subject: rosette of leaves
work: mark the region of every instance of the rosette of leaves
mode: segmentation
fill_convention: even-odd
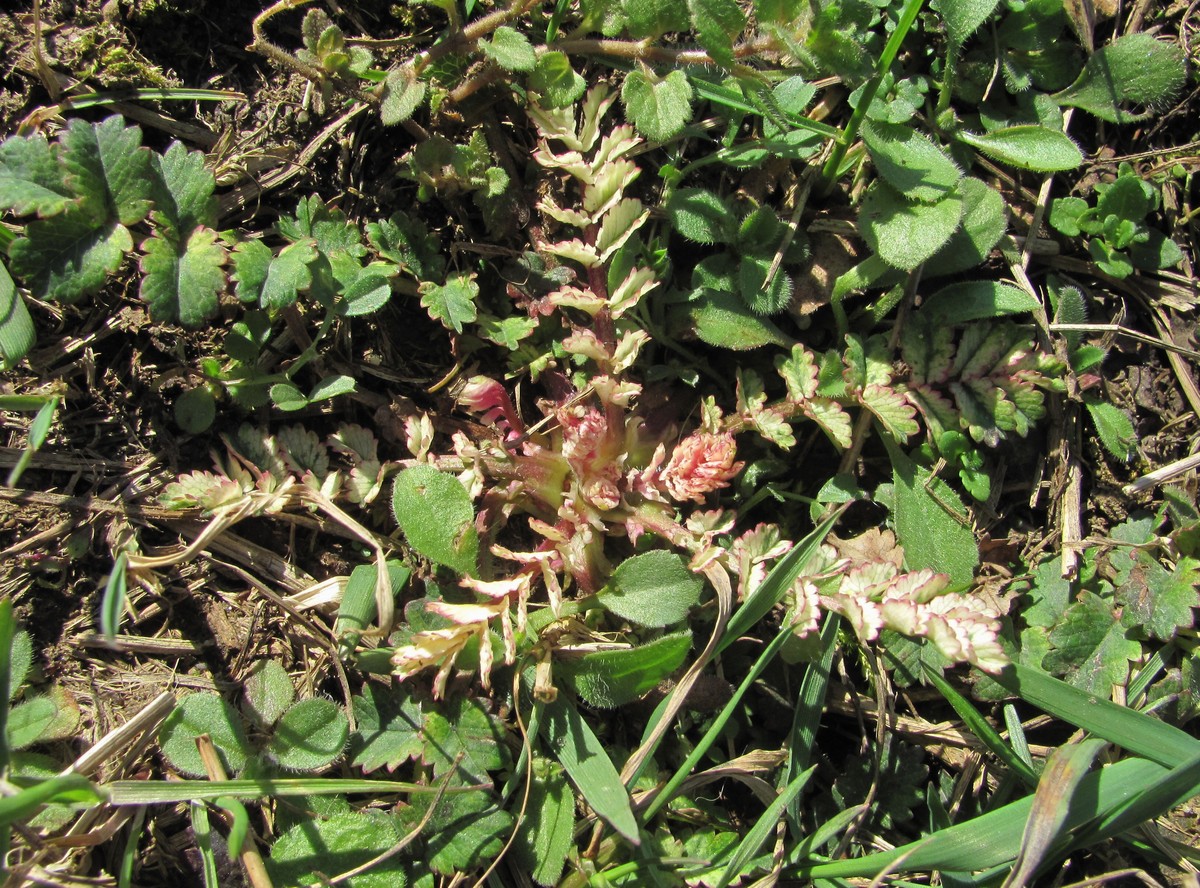
[[[482,213],[489,230],[503,233],[511,219],[506,212],[510,207],[507,193],[510,185],[510,177],[495,160],[482,130],[475,130],[465,144],[455,144],[445,137],[435,134],[419,143],[405,159],[407,168],[401,173],[418,184],[417,199],[427,202],[436,195],[444,200],[451,200],[468,194]]]
[[[328,767],[342,754],[350,734],[346,714],[333,702],[323,698],[295,699],[295,690],[285,669],[275,660],[264,660],[255,665],[246,680],[240,711],[216,693],[202,692],[184,698],[159,729],[159,743],[164,756],[177,771],[191,777],[203,777],[207,774],[195,742],[200,735],[209,735],[228,774],[260,774],[278,770],[316,772]],[[247,727],[252,727],[262,739],[253,741]]]
[[[785,310],[791,301],[793,286],[791,272],[808,259],[810,250],[807,237],[783,222],[771,208],[762,205],[739,216],[724,198],[709,189],[683,188],[674,191],[664,208],[673,231],[694,243],[721,248],[695,265],[687,312],[698,337],[709,344],[736,349],[754,348],[768,343],[783,344],[788,339],[769,318]]]
[[[333,87],[328,78],[336,78],[348,81],[367,78],[374,60],[370,51],[361,46],[347,46],[344,33],[322,9],[309,9],[304,18],[301,29],[304,47],[297,51],[296,56],[300,61],[321,72],[327,78],[320,83],[319,99],[314,105],[319,114],[331,99]]]
[[[1159,190],[1138,175],[1129,163],[1121,163],[1116,181],[1097,185],[1095,206],[1080,197],[1059,197],[1051,203],[1049,221],[1052,227],[1071,238],[1086,237],[1088,251],[1100,270],[1117,278],[1129,277],[1136,269],[1153,271],[1173,267],[1183,260],[1183,254],[1177,244],[1161,232],[1147,225],[1147,217],[1160,209]]]

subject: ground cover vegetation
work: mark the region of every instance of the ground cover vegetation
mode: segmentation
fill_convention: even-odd
[[[0,508],[0,847],[5,884],[725,886],[1196,884],[1200,690],[1197,337],[1195,5],[1047,0],[531,0],[339,4],[283,0],[259,11],[219,0],[46,1],[1,14],[0,147],[0,404],[7,434]]]

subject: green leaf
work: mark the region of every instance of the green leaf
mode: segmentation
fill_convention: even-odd
[[[183,391],[176,400],[173,411],[175,420],[180,429],[189,434],[199,434],[209,430],[216,415],[216,403],[212,393],[205,385]]]
[[[1080,108],[1108,122],[1125,123],[1144,119],[1171,100],[1187,81],[1183,52],[1173,43],[1166,42],[1144,33],[1125,34],[1091,56],[1076,81],[1068,88],[1051,97],[1060,104]],[[1127,109],[1129,105],[1145,105],[1145,110],[1134,112]]]
[[[1075,169],[1083,163],[1083,156],[1077,145],[1063,132],[1037,125],[1017,125],[999,129],[980,135],[962,131],[957,134],[958,139],[994,159],[1020,169],[1043,172],[1065,171]]]
[[[297,824],[278,838],[272,847],[268,871],[275,885],[306,886],[325,885],[334,876],[365,864],[395,846],[402,836],[395,816],[375,811],[336,814],[325,820],[313,819]],[[394,855],[370,867],[366,872],[340,883],[352,888],[406,888],[407,878],[404,855]]]
[[[1126,628],[1114,618],[1112,603],[1090,591],[1080,593],[1075,603],[1066,610],[1058,624],[1050,631],[1049,639],[1054,649],[1043,659],[1042,667],[1052,674],[1064,676],[1068,683],[1088,693],[1110,697],[1113,685],[1123,685],[1129,677],[1130,662],[1142,656],[1141,644],[1126,637]]]
[[[893,468],[894,502],[894,518],[898,542],[904,548],[906,565],[911,571],[926,568],[949,575],[953,584],[966,585],[972,581],[979,558],[975,537],[966,519],[967,511],[960,498],[947,484],[915,464],[894,445],[886,440]]]
[[[1032,295],[1015,286],[992,281],[967,281],[949,285],[939,290],[925,300],[920,310],[923,314],[928,313],[934,325],[956,325],[978,320],[1033,311],[1041,307],[1041,303]]]
[[[43,136],[39,134],[27,137],[13,136],[0,143],[0,208],[13,210],[18,215],[36,214],[45,217],[61,212],[76,195],[66,183],[63,169],[58,160],[59,146],[51,146]]]
[[[701,244],[730,243],[737,226],[736,220],[726,201],[710,190],[699,188],[681,188],[672,193],[664,208],[673,230],[684,237]]]
[[[569,850],[573,847],[574,801],[562,768],[550,760],[535,756],[530,764],[531,782],[524,816],[519,825],[513,852],[520,866],[539,884],[545,886],[558,886]]]
[[[295,689],[287,672],[279,662],[273,659],[259,660],[251,669],[244,682],[244,708],[252,720],[260,729],[265,730],[274,725],[295,700]]]
[[[213,227],[217,220],[217,204],[214,197],[215,178],[206,167],[203,153],[198,151],[189,152],[180,142],[173,142],[162,156],[153,155],[151,170],[151,194],[154,203],[153,218],[165,226],[178,239],[184,238],[197,227]]]
[[[7,697],[9,701],[15,698],[21,687],[25,684],[33,659],[32,639],[27,631],[22,630],[17,632],[12,636],[8,663],[9,683]],[[0,702],[3,702],[3,692],[0,690]]]
[[[691,17],[692,25],[700,43],[716,63],[727,68],[733,67],[734,62],[732,49],[734,40],[746,26],[746,18],[735,0],[687,0],[686,5]]]
[[[735,293],[703,289],[693,294],[689,307],[689,313],[698,337],[710,345],[736,350],[748,350],[771,344],[786,346],[789,340],[776,325],[767,319],[756,316]]]
[[[532,45],[526,36],[510,26],[501,26],[494,31],[490,40],[480,41],[479,48],[485,55],[505,70],[517,72],[528,72],[534,69],[537,59]]]
[[[771,257],[743,256],[738,269],[738,278],[737,282],[739,293],[749,309],[757,315],[768,315],[777,314],[787,307],[791,300],[793,287],[791,276],[777,267],[768,284],[767,276],[773,264]]]
[[[68,185],[78,195],[81,210],[98,224],[117,221],[123,225],[132,225],[144,219],[151,207],[150,151],[141,147],[141,130],[136,127],[125,128],[123,118],[112,116],[95,125],[75,118],[61,138],[61,162],[66,171]]]
[[[308,397],[297,387],[289,382],[273,384],[269,390],[269,397],[278,409],[288,412],[298,411],[308,406],[309,402]]]
[[[489,793],[479,792],[447,794],[439,801],[425,829],[425,859],[434,871],[448,876],[471,871],[492,861],[499,855],[512,826],[512,817],[508,812],[500,810]],[[401,814],[408,825],[416,826],[437,796],[426,793],[414,798],[410,807],[401,810]]]
[[[504,727],[477,699],[459,697],[447,702],[442,709],[426,708],[422,734],[424,745],[422,756],[437,778],[455,768],[462,781],[471,784],[486,783],[489,771],[499,770],[505,764],[500,743],[504,736]]]
[[[76,773],[67,773],[41,781],[26,789],[0,799],[0,828],[7,828],[15,822],[23,819],[43,805],[62,804],[89,805],[104,801],[104,795],[84,777]]]
[[[343,394],[349,394],[356,390],[356,381],[352,377],[345,375],[333,375],[322,379],[315,385],[307,397],[308,403],[317,403],[324,400],[328,400]]]
[[[348,658],[353,651],[360,635],[377,617],[376,587],[378,570],[377,565],[373,563],[359,566],[352,571],[338,607],[334,628],[334,635],[344,656]],[[411,568],[396,560],[388,560],[387,565],[388,577],[393,599],[397,598],[411,575]]]
[[[558,108],[570,105],[579,99],[587,89],[587,81],[574,71],[566,54],[558,51],[549,51],[541,54],[528,81],[529,89],[540,97],[540,103],[548,108]]]
[[[1151,229],[1147,233],[1147,240],[1140,243],[1136,242],[1130,245],[1128,252],[1131,260],[1136,267],[1145,270],[1160,270],[1175,267],[1183,261],[1184,254],[1176,242],[1159,231]]]
[[[422,555],[461,574],[475,576],[479,537],[474,525],[475,514],[470,495],[456,478],[427,465],[418,465],[403,470],[396,478],[393,493],[393,512],[410,545]]]
[[[12,707],[9,711],[7,725],[7,742],[10,749],[21,750],[41,740],[49,739],[48,734],[59,713],[59,706],[51,696],[36,696]]]
[[[9,370],[14,368],[35,344],[36,333],[31,316],[6,267],[0,262],[0,370]]]
[[[14,241],[9,249],[11,272],[24,279],[38,297],[73,304],[84,296],[98,292],[120,265],[124,255],[132,249],[132,238],[127,228],[114,221],[98,227],[85,211],[72,206],[50,219],[31,221],[25,228],[25,236]]]
[[[891,266],[908,271],[918,266],[941,248],[960,225],[963,205],[961,197],[956,194],[950,194],[934,203],[920,203],[909,201],[885,182],[876,182],[863,199],[859,219],[860,232],[873,251]]]
[[[1057,230],[1070,237],[1077,237],[1082,233],[1079,224],[1079,219],[1089,208],[1087,201],[1078,197],[1062,197],[1054,200],[1051,204],[1048,219],[1050,225]]]
[[[713,888],[725,888],[749,872],[747,866],[762,847],[781,821],[787,808],[803,789],[816,769],[814,765],[796,776],[768,806],[734,851]]]
[[[555,700],[544,704],[542,727],[549,750],[565,768],[568,776],[588,805],[604,820],[633,845],[640,845],[638,825],[632,810],[629,796],[603,744],[587,724],[573,704],[560,694]]]
[[[537,321],[532,318],[514,315],[503,319],[488,316],[479,318],[478,331],[481,336],[494,343],[513,351],[518,350],[521,342],[529,337],[537,328]]]
[[[440,285],[432,282],[423,281],[419,287],[421,304],[426,308],[433,319],[441,321],[443,325],[457,333],[462,333],[464,323],[473,322],[477,316],[475,301],[479,294],[479,288],[471,274],[456,274],[449,277],[445,284]]]
[[[311,698],[297,703],[290,707],[275,726],[269,749],[276,762],[286,770],[317,771],[331,764],[343,751],[349,734],[349,726],[346,716],[336,704],[324,698]]]
[[[251,751],[241,719],[233,708],[216,693],[194,693],[184,698],[163,723],[159,731],[159,741],[163,755],[175,769],[188,776],[203,777],[206,772],[194,740],[203,733],[210,736],[226,770],[233,774],[240,772],[245,766]]]
[[[964,207],[960,226],[951,237],[925,264],[922,272],[923,278],[955,274],[984,263],[1007,229],[1007,212],[1005,200],[999,191],[977,178],[967,177],[959,182],[958,191],[963,200]]]
[[[1033,573],[1033,585],[1027,593],[1028,603],[1022,610],[1022,617],[1029,626],[1050,628],[1058,624],[1063,614],[1072,602],[1073,596],[1071,583],[1062,576],[1062,558],[1058,556],[1039,565]]]
[[[596,596],[602,606],[622,619],[647,627],[665,627],[685,619],[691,607],[698,603],[704,585],[703,580],[689,569],[681,556],[666,550],[654,550],[628,558],[613,571],[609,585]]]
[[[1107,451],[1117,459],[1127,462],[1133,459],[1137,453],[1138,437],[1129,413],[1113,404],[1090,395],[1084,395],[1083,402],[1093,423],[1100,441]]]
[[[423,101],[427,91],[426,83],[416,78],[408,66],[403,66],[388,72],[382,91],[380,102],[380,121],[386,126],[396,125],[410,118]]]
[[[626,18],[630,34],[636,38],[656,38],[668,32],[683,32],[689,29],[688,6],[675,0],[622,0],[621,6]]]
[[[368,774],[384,766],[391,772],[410,759],[419,759],[422,755],[425,743],[422,733],[424,718],[421,705],[413,700],[407,689],[397,686],[383,687],[369,683],[364,686],[362,695],[352,698],[357,727],[351,739],[350,754],[352,764]]]
[[[187,327],[197,327],[218,313],[220,295],[226,288],[226,278],[223,267],[227,257],[225,249],[216,239],[216,233],[209,228],[195,228],[182,243],[156,234],[145,241],[143,247],[145,253],[140,262],[143,277],[140,287],[141,298],[149,305],[153,318],[160,322],[178,322]]]
[[[935,7],[944,20],[951,43],[957,46],[962,46],[988,18],[998,5],[999,0],[942,0]]]
[[[667,74],[665,78],[658,79],[645,70],[635,69],[627,74],[622,86],[621,97],[626,109],[626,114],[641,134],[651,141],[667,141],[679,133],[692,116],[692,89],[683,71],[676,69]]]
[[[586,654],[578,659],[563,659],[557,662],[556,670],[570,679],[580,697],[591,706],[601,708],[614,708],[633,701],[654,688],[682,664],[692,643],[690,630],[685,629],[662,637],[643,645],[623,649],[598,651]]]
[[[964,176],[955,162],[931,140],[910,126],[868,122],[863,129],[863,138],[878,173],[886,182],[907,199],[928,203],[936,202],[950,193]]]
[[[1147,634],[1162,641],[1171,641],[1179,631],[1191,629],[1195,620],[1193,609],[1198,604],[1197,591],[1200,586],[1200,562],[1190,557],[1180,557],[1173,570],[1167,569],[1145,550],[1139,552],[1134,564],[1121,578],[1115,593],[1115,600],[1126,607],[1121,622],[1127,626],[1145,630]]]

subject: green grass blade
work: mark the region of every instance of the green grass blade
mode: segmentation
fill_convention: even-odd
[[[1042,710],[1136,754],[1167,767],[1175,767],[1181,760],[1200,754],[1200,741],[1181,730],[1137,711],[1094,696],[1071,686],[1039,670],[1013,663],[993,679],[1009,691]]]
[[[782,598],[793,582],[817,552],[845,508],[843,505],[826,517],[804,539],[799,542],[779,561],[760,585],[752,591],[740,608],[732,615],[726,628],[725,634],[717,649],[718,654],[762,619]]]
[[[1029,788],[1038,784],[1038,776],[1031,766],[1008,744],[982,715],[963,696],[959,694],[947,680],[934,669],[925,666],[924,671],[926,677],[951,705],[970,731],[983,742],[986,747],[1012,770]]]
[[[42,805],[51,803],[72,804],[83,804],[96,803],[104,800],[102,793],[80,774],[69,773],[40,781],[13,795],[0,797],[0,827],[8,827],[15,822],[31,814]]]
[[[715,888],[725,888],[741,875],[743,868],[757,853],[775,829],[783,813],[804,787],[816,769],[815,764],[800,774],[788,784],[782,793],[770,804],[741,841],[716,883]]]
[[[122,551],[117,557],[105,587],[100,607],[100,627],[102,636],[111,643],[117,634],[120,624],[120,619],[125,607],[127,591],[127,553]]]
[[[224,796],[236,799],[252,799],[290,797],[311,795],[364,794],[376,795],[444,792],[451,793],[473,791],[491,787],[487,785],[442,788],[433,786],[386,780],[315,778],[258,779],[240,779],[220,781],[193,780],[161,781],[118,780],[105,784],[101,787],[108,795],[111,804],[121,806],[192,801],[214,801]]]
[[[567,771],[568,776],[592,809],[621,835],[635,846],[639,844],[638,826],[632,808],[629,796],[603,744],[587,724],[573,704],[560,695],[556,700],[544,704],[544,731],[550,750]]]
[[[208,809],[202,803],[193,803],[189,806],[193,831],[196,837],[196,847],[200,857],[204,884],[205,888],[219,888],[219,879],[216,860],[212,847],[212,830]]]
[[[789,757],[784,774],[784,781],[789,782],[808,765],[823,711],[830,673],[837,648],[837,638],[842,619],[836,614],[828,613],[821,631],[821,655],[819,659],[809,664],[801,684],[789,739]],[[788,816],[794,828],[799,828],[800,809],[798,797],[788,807]]]
[[[139,88],[98,92],[71,97],[63,103],[65,107],[77,110],[119,102],[142,101],[248,101],[248,96],[237,91],[174,87],[175,88]]]
[[[814,878],[873,878],[884,872],[927,872],[937,870],[974,872],[1011,863],[1016,855],[1033,803],[1030,796],[968,821],[940,831],[928,837],[890,851],[867,855],[858,859],[799,865],[786,871],[789,877]],[[1088,774],[1080,781],[1076,796],[1088,803],[1072,806],[1064,823],[1064,831],[1072,831],[1098,817],[1108,817],[1141,793],[1145,787],[1159,781],[1165,772],[1161,766],[1144,759],[1132,758]]]

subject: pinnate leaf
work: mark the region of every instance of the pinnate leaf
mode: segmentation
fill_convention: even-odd
[[[1145,550],[1139,551],[1135,562],[1128,571],[1123,572],[1115,596],[1117,601],[1125,605],[1122,623],[1127,626],[1143,627],[1149,635],[1163,641],[1170,641],[1180,629],[1189,630],[1194,624],[1193,608],[1200,606],[1197,591],[1200,586],[1200,562],[1190,557],[1180,558],[1173,570],[1166,568]]]
[[[475,301],[479,294],[479,289],[472,276],[467,274],[457,274],[449,277],[444,285],[426,281],[419,285],[421,303],[428,311],[431,317],[442,322],[444,326],[458,333],[462,332],[464,324],[475,320],[477,316]]]
[[[372,684],[364,686],[363,695],[352,698],[357,728],[351,740],[351,762],[368,774],[382,767],[392,771],[409,760],[421,758],[425,742],[422,733],[424,715],[420,704],[412,699],[406,689],[394,686],[385,688]]]
[[[225,249],[216,239],[215,232],[207,228],[197,228],[186,234],[182,242],[158,235],[148,238],[143,245],[144,254],[141,260],[142,279],[139,293],[149,307],[156,321],[178,322],[187,327],[196,327],[217,314],[219,306],[219,296],[226,286],[224,267],[227,256]]]
[[[691,118],[692,89],[682,70],[672,70],[665,78],[659,79],[641,69],[635,69],[627,75],[622,87],[621,96],[627,115],[641,134],[652,140],[665,141],[677,135]]]

